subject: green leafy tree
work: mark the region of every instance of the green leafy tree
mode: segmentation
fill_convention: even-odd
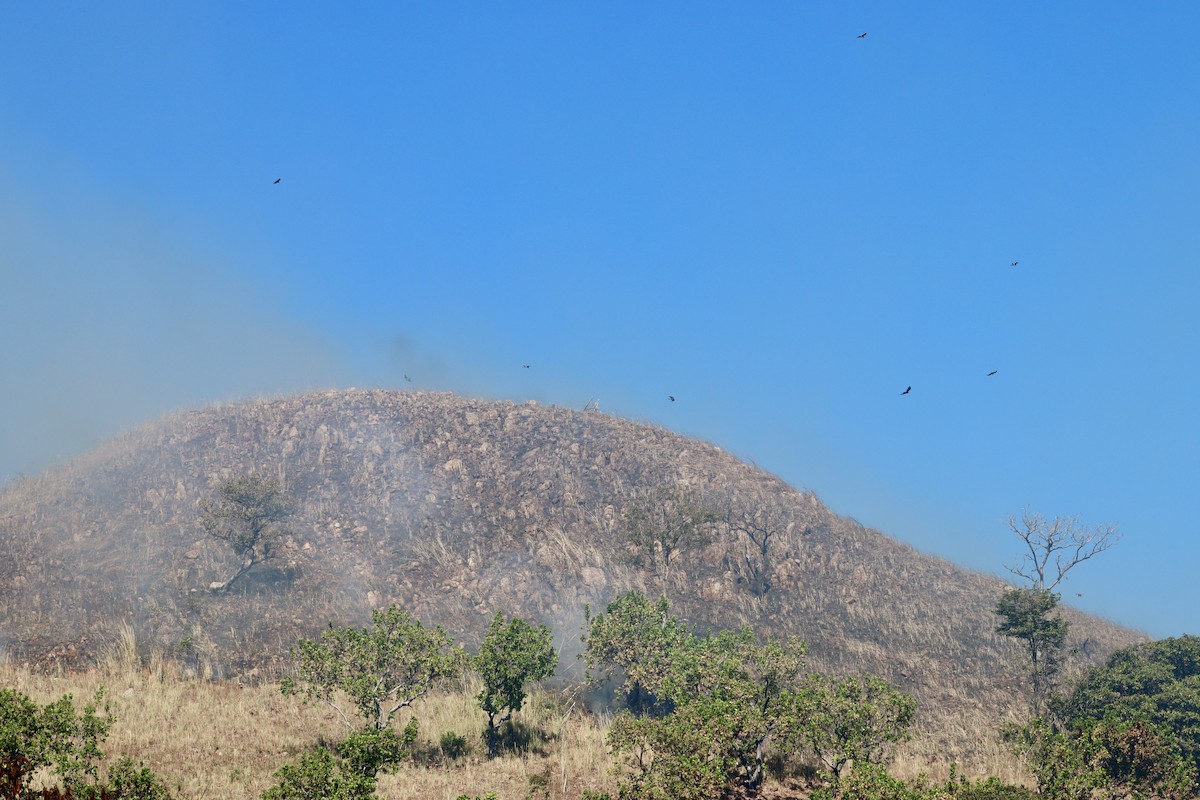
[[[553,674],[557,666],[557,657],[552,646],[551,630],[545,625],[534,627],[522,619],[515,617],[506,623],[502,612],[496,612],[472,665],[483,679],[484,687],[477,698],[482,709],[488,716],[487,740],[490,758],[496,756],[499,740],[498,725],[510,725],[513,713],[520,710],[526,697],[525,686],[528,682],[540,680]]]
[[[430,691],[438,683],[459,676],[464,669],[466,658],[441,627],[427,628],[403,609],[393,604],[386,610],[372,610],[372,624],[369,628],[335,627],[331,623],[319,641],[300,639],[292,652],[295,675],[284,680],[281,685],[284,696],[301,695],[305,700],[325,702],[337,712],[345,725],[352,730],[357,727],[348,713],[335,702],[335,692],[344,691],[367,726],[378,730],[389,728],[396,714]]]
[[[785,751],[797,740],[804,721],[799,696],[805,647],[799,640],[758,642],[749,628],[698,638],[677,628],[667,640],[670,646],[651,674],[654,690],[660,694],[662,714],[637,716],[623,712],[614,721],[608,742],[621,761],[619,768],[623,776],[623,797],[638,798],[713,796],[715,788],[757,790],[765,777],[765,764],[771,755]]]
[[[113,721],[105,706],[103,716],[96,712],[103,701],[104,691],[101,687],[80,714],[76,712],[71,694],[44,706],[39,706],[23,693],[8,689],[0,689],[0,798],[15,798],[24,796],[35,773],[44,768],[50,768],[68,791],[78,791],[97,782],[99,762],[104,758],[99,746],[105,737]]]
[[[804,707],[799,703],[806,646],[799,640],[758,642],[752,630],[747,627],[739,631],[722,631],[712,636],[692,640],[690,644],[675,651],[664,688],[677,710],[686,709],[691,717],[706,720],[715,741],[731,764],[728,777],[733,783],[752,790],[761,784],[770,749],[785,750],[798,739],[805,724]]]
[[[257,565],[271,559],[276,555],[278,541],[287,533],[280,523],[294,512],[294,502],[277,482],[250,474],[222,481],[217,487],[216,498],[201,504],[201,524],[206,534],[230,545],[241,563],[236,572],[225,581],[212,583],[209,588],[215,592],[226,592],[234,583]]]
[[[1133,646],[1115,652],[1104,665],[1090,670],[1083,676],[1071,694],[1058,705],[1056,715],[1072,726],[1083,727],[1106,719],[1145,720],[1172,736],[1184,757],[1200,772],[1200,636],[1183,636]]]
[[[698,704],[677,708],[665,717],[636,716],[624,709],[613,718],[607,738],[608,745],[618,759],[616,770],[621,777],[620,797],[624,800],[708,800],[723,794],[735,765],[727,748],[721,746],[722,733],[729,730],[728,721],[713,704]]]
[[[1018,588],[1005,590],[994,612],[1002,619],[996,628],[997,633],[1021,641],[1029,660],[1033,702],[1035,714],[1043,710],[1050,688],[1061,664],[1061,657],[1068,629],[1068,622],[1061,617],[1049,615],[1057,608],[1060,597],[1057,593],[1037,588]]]
[[[836,680],[820,675],[810,675],[806,680],[802,701],[806,723],[800,729],[800,737],[803,743],[823,764],[836,784],[847,764],[862,765],[880,763],[892,745],[906,740],[916,708],[915,700],[876,676],[867,675]]]
[[[1090,530],[1081,526],[1076,517],[1057,517],[1052,520],[1025,510],[1020,519],[1009,517],[1008,526],[1022,543],[1023,555],[1007,568],[1014,575],[1024,580],[1028,586],[1005,590],[995,611],[1002,620],[995,630],[999,634],[1021,640],[1030,659],[1030,674],[1034,717],[1042,714],[1060,664],[1060,658],[1066,639],[1069,624],[1059,616],[1049,616],[1058,606],[1060,595],[1053,591],[1075,566],[1111,548],[1121,537],[1115,526],[1102,525]]]
[[[628,708],[636,715],[647,713],[663,713],[670,709],[659,704],[673,653],[693,638],[689,629],[670,613],[669,602],[665,596],[650,601],[643,593],[632,591],[615,598],[607,607],[604,613],[593,616],[586,609],[583,658],[585,662],[589,681],[595,683],[615,678],[619,680]]]

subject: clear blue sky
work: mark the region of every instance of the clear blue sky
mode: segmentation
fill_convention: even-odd
[[[0,25],[0,477],[35,471],[168,411],[245,397],[335,386],[412,388],[600,408],[712,441],[817,494],[836,511],[968,567],[996,572],[1019,551],[1003,520],[1023,508],[1120,526],[1126,537],[1113,551],[1080,567],[1063,591],[1068,601],[1159,637],[1200,631],[1200,435],[1197,307],[1200,293],[1200,3],[895,3],[889,2],[147,3],[8,3]]]

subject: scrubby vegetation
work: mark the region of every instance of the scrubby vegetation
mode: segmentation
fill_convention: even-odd
[[[586,686],[546,688],[533,676],[548,674],[546,659],[533,658],[500,680],[463,669],[491,666],[503,647],[469,657],[397,607],[379,610],[370,628],[329,628],[323,643],[303,641],[294,649],[295,672],[281,683],[250,685],[187,679],[160,653],[140,654],[130,633],[100,668],[83,674],[39,674],[11,665],[0,667],[0,699],[0,798],[66,797],[121,800],[259,798],[270,800],[467,797],[562,800],[704,800],[755,795],[833,800],[1092,800],[1126,798],[1185,800],[1196,796],[1200,708],[1200,638],[1183,637],[1123,650],[1048,703],[1049,715],[1008,729],[1008,738],[1028,769],[1018,785],[990,775],[968,780],[944,763],[942,779],[913,771],[892,758],[910,731],[914,700],[873,675],[839,679],[809,671],[802,642],[760,639],[748,628],[697,633],[671,614],[670,603],[629,592],[589,619],[583,658],[591,667],[592,685],[606,683],[616,692],[585,709]],[[531,656],[545,655],[546,631],[497,615],[492,644],[528,644]],[[500,698],[493,707],[522,712],[519,726],[513,718],[503,748],[494,748],[496,729],[478,716],[485,697]],[[92,695],[81,710],[60,690],[68,686]],[[661,634],[650,649],[641,637],[654,629]],[[109,741],[121,755],[105,757]]]

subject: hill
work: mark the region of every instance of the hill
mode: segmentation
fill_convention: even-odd
[[[873,671],[919,697],[923,734],[943,757],[970,765],[991,744],[997,723],[1024,705],[1019,650],[992,633],[1001,581],[934,558],[829,511],[813,494],[798,490],[710,444],[595,412],[467,399],[453,395],[349,390],[217,406],[171,416],[120,437],[89,454],[0,490],[0,615],[0,646],[19,659],[77,665],[90,661],[124,623],[205,674],[269,678],[279,673],[297,636],[316,636],[327,621],[361,623],[370,609],[396,602],[470,643],[497,609],[550,623],[573,670],[584,606],[600,607],[623,590],[666,591],[678,614],[702,628],[753,625],[761,634],[801,636],[809,643],[813,667],[837,673]],[[279,555],[221,595],[207,589],[237,569],[229,546],[204,536],[199,508],[222,480],[249,472],[281,481],[298,505]],[[724,518],[711,544],[683,553],[665,579],[632,561],[625,534],[627,513],[680,486]],[[1080,662],[1093,663],[1142,636],[1069,610]]]

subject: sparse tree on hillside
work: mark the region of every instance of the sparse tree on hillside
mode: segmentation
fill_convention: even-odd
[[[526,683],[543,679],[553,674],[557,665],[557,657],[553,649],[551,631],[545,624],[535,627],[516,617],[505,623],[503,612],[497,612],[472,663],[483,679],[484,687],[477,698],[483,711],[488,715],[487,737],[489,757],[495,757],[499,741],[498,726],[506,724],[511,725],[512,714],[521,709],[526,695],[524,687]]]
[[[1112,547],[1121,537],[1114,526],[1103,525],[1091,530],[1082,528],[1075,517],[1059,517],[1048,521],[1043,516],[1025,511],[1020,520],[1010,517],[1008,526],[1022,542],[1026,551],[1020,559],[1008,567],[1009,571],[1028,582],[1028,587],[1011,589],[1004,591],[995,613],[1003,619],[995,632],[1024,642],[1030,661],[1034,715],[1041,714],[1058,668],[1069,624],[1059,616],[1049,616],[1058,606],[1061,595],[1053,591],[1075,566]]]
[[[771,546],[774,539],[781,534],[790,534],[797,525],[784,508],[768,502],[756,503],[751,507],[730,505],[723,515],[723,523],[733,534],[745,537],[747,546],[743,554],[743,560],[750,591],[757,595],[766,594],[771,588]]]
[[[1101,525],[1091,530],[1081,527],[1077,517],[1058,517],[1048,521],[1041,515],[1023,511],[1020,521],[1011,516],[1007,522],[1011,530],[1022,542],[1026,551],[1020,559],[1007,567],[1011,573],[1026,580],[1032,588],[1053,592],[1073,567],[1111,548],[1122,537],[1114,525]]]
[[[236,581],[257,565],[274,557],[277,543],[287,533],[280,523],[294,511],[294,502],[277,482],[250,474],[222,481],[218,486],[215,499],[203,502],[201,506],[201,523],[207,535],[229,544],[242,562],[237,570],[227,581],[210,583],[210,589],[215,592],[225,592]]]
[[[717,513],[704,505],[696,491],[683,484],[656,489],[644,496],[625,512],[626,540],[633,548],[633,563],[653,571],[665,593],[672,568],[684,552],[704,547],[712,541],[714,527],[720,519]]]

